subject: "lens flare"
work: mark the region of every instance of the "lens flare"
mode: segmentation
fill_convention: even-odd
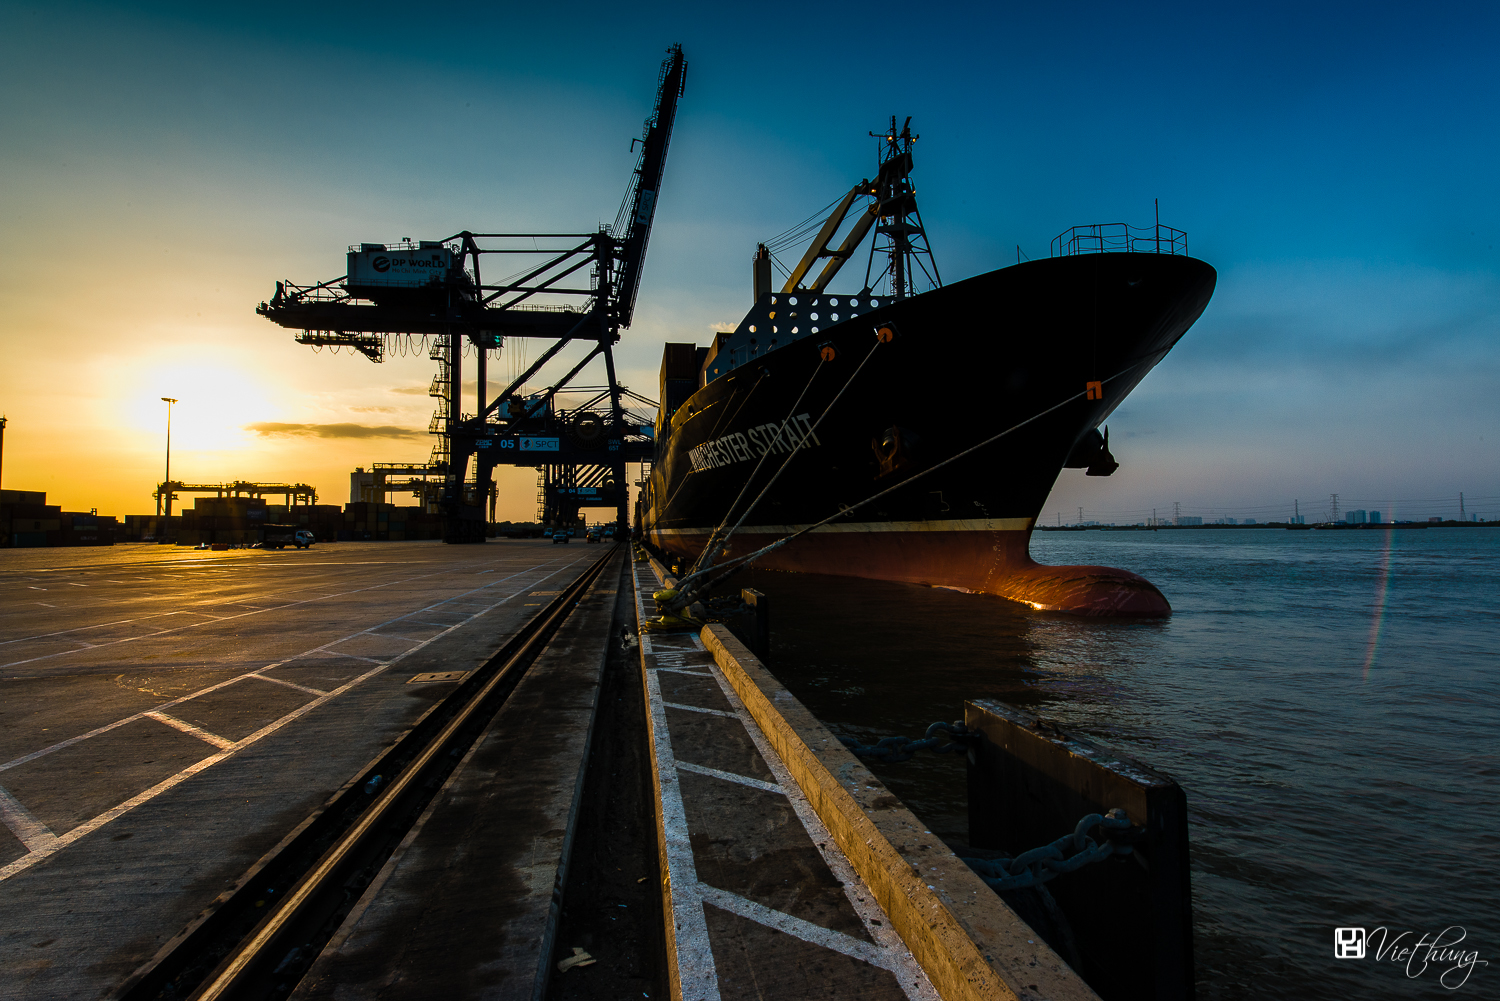
[[[1385,543],[1378,570],[1371,620],[1363,669],[1363,681],[1367,683],[1370,670],[1378,652],[1380,638],[1387,601],[1393,552],[1394,527],[1385,529]]]

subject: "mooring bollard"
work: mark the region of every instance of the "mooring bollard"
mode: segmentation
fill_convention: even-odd
[[[1023,711],[993,700],[965,703],[966,728],[982,735],[970,748],[967,774],[971,846],[1019,853],[1071,831],[1079,817],[1123,807],[1132,824],[1132,853],[1059,876],[1046,885],[1068,922],[1081,960],[1080,976],[1106,1001],[1191,999],[1194,995],[1191,909],[1186,801],[1183,791],[1169,776],[1093,743],[1065,734]]]
[[[742,601],[750,608],[754,619],[749,645],[753,653],[762,660],[769,660],[770,651],[769,598],[764,594],[755,589],[745,588],[740,592]]]

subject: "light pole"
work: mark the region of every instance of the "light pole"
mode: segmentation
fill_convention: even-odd
[[[0,414],[0,470],[3,470],[3,440],[4,432],[7,422],[7,418]],[[0,483],[3,483],[3,479],[0,479]]]
[[[162,401],[168,403],[167,416],[166,441],[166,463],[163,489],[166,493],[165,500],[165,509],[166,517],[170,518],[170,512],[172,496],[170,490],[170,425],[172,404],[179,401],[175,399],[163,397]],[[158,516],[162,513],[162,497],[158,491]]]

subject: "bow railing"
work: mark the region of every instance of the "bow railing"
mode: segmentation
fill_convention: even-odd
[[[1183,231],[1160,224],[1149,227],[1134,227],[1124,223],[1107,223],[1075,226],[1054,238],[1051,243],[1051,257],[1110,252],[1162,253],[1187,256],[1187,234]]]

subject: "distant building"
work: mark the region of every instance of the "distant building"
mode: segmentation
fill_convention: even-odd
[[[350,494],[349,503],[353,504],[372,501],[379,502],[384,500],[384,498],[374,496],[375,484],[375,473],[367,472],[361,467],[356,467],[355,471],[350,474]]]
[[[1376,510],[1369,511],[1369,524],[1382,524],[1382,516],[1380,511]]]
[[[1291,519],[1290,523],[1295,524],[1305,524],[1305,516],[1301,516],[1300,514],[1295,516]]]
[[[1349,524],[1366,524],[1368,521],[1367,511],[1361,509],[1345,511],[1345,521]]]
[[[1257,523],[1256,519],[1251,518],[1247,518],[1242,521],[1242,525],[1256,525]]]
[[[1215,520],[1214,524],[1225,525],[1238,525],[1238,520],[1232,517],[1222,517]]]
[[[1443,519],[1439,516],[1429,516],[1428,521],[1430,523],[1441,523]]]
[[[1203,518],[1200,516],[1180,516],[1175,519],[1178,526],[1199,526],[1203,525]]]

